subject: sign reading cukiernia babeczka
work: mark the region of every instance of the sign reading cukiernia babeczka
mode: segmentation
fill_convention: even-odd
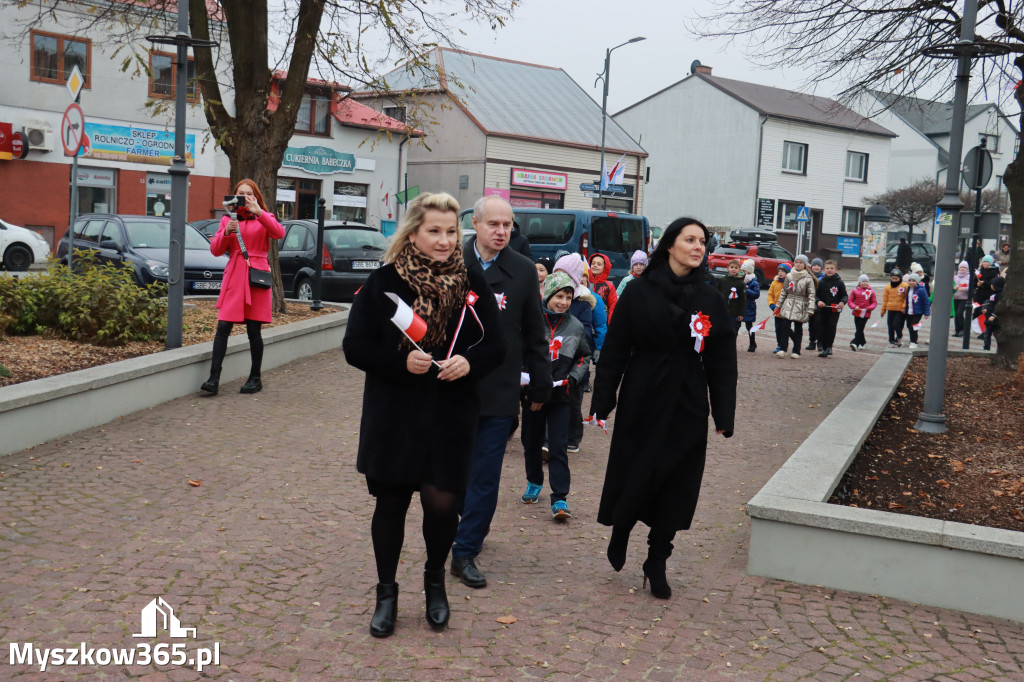
[[[352,154],[339,152],[323,146],[309,146],[302,148],[287,147],[282,166],[300,169],[313,174],[355,173],[356,157]]]

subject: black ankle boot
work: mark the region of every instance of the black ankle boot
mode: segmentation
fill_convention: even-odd
[[[613,527],[611,538],[608,545],[607,554],[608,560],[615,571],[621,571],[625,563],[628,546],[629,537],[632,527]]]
[[[383,638],[393,635],[397,613],[397,599],[399,587],[397,583],[378,583],[376,587],[376,605],[370,626],[370,634],[375,637]]]
[[[450,617],[450,610],[445,587],[445,567],[436,570],[424,569],[424,587],[426,602],[426,620],[433,629],[441,630],[446,628]]]
[[[221,372],[220,366],[215,368],[211,368],[211,372],[207,381],[201,385],[201,390],[213,395],[217,395],[219,388],[219,380]]]
[[[755,352],[756,350],[756,344],[752,342],[751,342],[748,347],[747,352]]]
[[[240,389],[240,393],[245,394],[249,394],[256,393],[262,390],[261,378],[258,376],[250,377],[247,381]]]
[[[646,587],[646,583],[650,581],[652,596],[661,599],[670,599],[672,592],[668,584],[666,574],[666,559],[649,556],[643,565],[643,570],[644,576],[643,583],[643,587]]]

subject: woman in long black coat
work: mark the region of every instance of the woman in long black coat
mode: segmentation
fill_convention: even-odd
[[[594,382],[591,412],[604,420],[619,402],[597,521],[614,527],[607,557],[617,572],[624,564],[630,531],[639,519],[649,526],[649,552],[642,569],[654,596],[664,598],[672,596],[666,577],[666,564],[676,530],[689,529],[698,499],[706,455],[709,407],[718,433],[731,438],[734,422],[737,375],[735,330],[721,294],[704,281],[701,266],[709,231],[697,219],[679,218],[667,228],[644,273],[625,290],[606,335]]]
[[[465,269],[457,217],[460,205],[449,194],[422,194],[410,204],[384,261],[388,263],[372,273],[354,300],[342,346],[348,363],[366,372],[356,469],[366,477],[369,490],[377,499],[370,527],[378,575],[376,608],[369,627],[372,635],[383,638],[393,633],[397,611],[397,568],[403,543],[406,514],[414,491],[419,491],[424,514],[423,531],[427,554],[424,576],[428,623],[437,630],[445,628],[450,615],[445,589],[445,565],[458,525],[458,503],[465,491],[476,432],[478,405],[475,382],[500,364],[505,352],[495,296],[481,274]],[[400,304],[408,306],[426,324],[419,351],[391,320]]]

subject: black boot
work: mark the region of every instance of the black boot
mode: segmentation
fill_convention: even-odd
[[[370,634],[375,637],[383,638],[393,635],[397,613],[398,583],[378,583],[376,587],[376,605],[370,626]]]
[[[747,352],[755,352],[756,348],[756,343],[755,343],[752,338],[748,346]]]
[[[446,628],[450,618],[450,610],[445,587],[445,567],[436,570],[424,569],[424,588],[426,600],[426,620],[434,630],[442,630]]]
[[[212,395],[217,395],[219,388],[219,380],[221,372],[221,366],[219,365],[211,367],[210,376],[206,382],[201,385],[201,390]]]
[[[261,368],[264,346],[261,334],[261,327],[262,323],[250,320],[246,320],[246,328],[248,339],[250,344],[251,366],[249,377],[245,384],[240,388],[240,393],[247,394],[257,393],[262,390],[261,377]]]
[[[649,550],[647,560],[643,563],[644,585],[650,580],[652,596],[661,599],[670,599],[672,592],[666,578],[666,562],[672,552],[673,546],[671,542],[675,532],[652,528],[648,537]]]
[[[258,375],[254,377],[250,375],[250,376],[240,389],[240,393],[245,394],[249,394],[256,393],[262,390],[261,378]]]
[[[628,546],[629,536],[633,526],[631,523],[629,526],[613,526],[612,535],[607,550],[607,556],[611,565],[616,572],[621,571],[625,562]]]

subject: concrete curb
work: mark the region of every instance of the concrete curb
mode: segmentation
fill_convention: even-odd
[[[0,441],[0,456],[7,455],[74,432],[106,423],[119,417],[160,404],[174,398],[198,392],[198,388],[208,375],[213,341],[111,363],[70,373],[0,388],[0,432],[5,436]],[[264,350],[263,369],[268,370],[300,358],[340,348],[348,318],[347,306],[326,304],[340,309],[339,313],[263,330]],[[247,376],[250,366],[247,337],[243,335],[230,337],[221,377],[222,384]]]
[[[870,371],[747,504],[751,527],[748,574],[871,594],[880,594],[913,602],[1024,622],[1024,593],[1017,587],[1024,567],[1024,533],[830,504],[826,502],[866,439],[902,379],[913,355],[927,355],[927,351],[885,351]],[[979,355],[985,352],[950,350],[949,356]]]

